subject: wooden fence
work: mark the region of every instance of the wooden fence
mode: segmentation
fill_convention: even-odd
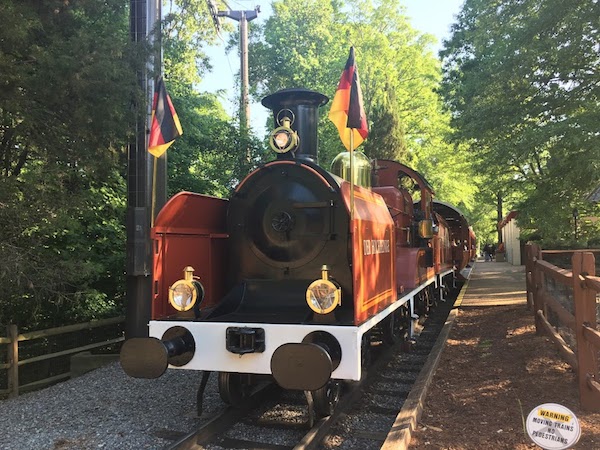
[[[6,363],[0,363],[0,373],[7,370],[6,379],[7,389],[0,389],[0,395],[12,397],[18,396],[20,390],[36,388],[69,378],[71,374],[69,370],[63,370],[50,376],[45,376],[44,371],[35,371],[34,380],[24,384],[20,384],[20,367],[33,365],[37,363],[68,356],[81,352],[117,344],[124,340],[123,333],[119,331],[112,331],[113,337],[108,339],[104,338],[99,340],[89,336],[84,337],[80,334],[86,331],[114,325],[120,325],[124,323],[124,316],[100,320],[20,334],[16,325],[8,325],[7,330],[7,337],[0,337],[0,350],[3,345],[7,346]],[[37,340],[47,340],[52,337],[69,334],[70,333],[80,333],[74,339],[80,343],[89,342],[85,345],[79,345],[75,347],[53,351],[47,351],[55,346],[44,345],[44,350],[35,352],[29,351],[25,353],[25,358],[20,359],[19,350],[19,343],[31,342]],[[32,353],[41,353],[32,357]]]
[[[577,374],[581,407],[590,411],[600,411],[600,386],[599,371],[600,333],[598,329],[598,295],[600,291],[600,277],[596,276],[596,269],[594,251],[586,250],[568,251],[542,251],[539,246],[528,244],[526,248],[526,277],[528,305],[535,315],[536,332],[548,334],[557,346],[563,356]],[[564,257],[568,253],[572,254],[570,262],[571,270],[554,265],[543,259],[559,256]]]

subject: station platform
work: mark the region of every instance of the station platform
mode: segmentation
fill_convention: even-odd
[[[463,308],[472,307],[518,305],[527,303],[525,276],[525,265],[514,266],[506,262],[486,261],[480,259],[472,265],[471,272],[467,274],[468,279],[455,306]]]

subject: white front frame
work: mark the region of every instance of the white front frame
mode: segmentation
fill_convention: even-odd
[[[169,328],[179,326],[188,329],[194,338],[196,348],[193,358],[186,365],[179,367],[170,365],[168,368],[193,370],[261,374],[271,374],[270,362],[275,349],[286,343],[301,343],[306,335],[315,331],[325,331],[334,336],[339,342],[342,349],[342,356],[340,364],[332,373],[332,378],[358,381],[361,377],[361,344],[363,335],[394,311],[408,302],[411,316],[414,316],[414,296],[434,282],[437,289],[442,287],[442,278],[453,271],[452,270],[436,276],[409,292],[404,294],[395,302],[379,313],[358,326],[323,325],[315,324],[287,324],[224,322],[164,321],[149,321],[149,336],[160,339]],[[265,333],[265,352],[239,355],[226,350],[226,330],[230,327],[262,328]],[[410,336],[413,332],[411,320]]]

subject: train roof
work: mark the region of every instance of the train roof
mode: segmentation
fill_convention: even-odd
[[[375,162],[375,169],[383,172],[391,166],[396,170],[400,170],[406,174],[414,179],[421,187],[429,190],[432,194],[434,193],[433,188],[423,175],[408,166],[397,161],[386,159],[380,159],[378,158],[374,160]],[[389,186],[395,184],[388,181]],[[396,172],[393,176],[397,176]]]
[[[438,213],[448,221],[451,220],[455,220],[460,221],[468,225],[466,217],[459,208],[449,203],[438,200],[433,200],[433,207],[434,211]]]

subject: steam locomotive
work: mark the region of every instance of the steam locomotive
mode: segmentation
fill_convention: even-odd
[[[343,152],[333,161],[331,172],[318,165],[317,148],[318,108],[329,100],[325,95],[304,89],[286,89],[264,98],[262,104],[273,111],[276,127],[270,136],[270,144],[278,157],[254,171],[241,181],[229,200],[186,192],[175,195],[159,213],[152,231],[154,262],[152,313],[148,337],[126,340],[121,352],[121,366],[131,377],[154,378],[161,376],[168,367],[218,373],[219,392],[224,401],[235,406],[243,402],[253,385],[263,378],[274,379],[282,388],[310,392],[316,415],[329,415],[339,398],[343,381],[359,380],[369,353],[371,337],[376,334],[387,345],[410,337],[415,320],[428,313],[437,301],[443,300],[457,273],[470,261],[475,238],[463,214],[453,206],[433,199],[433,189],[419,173],[393,160],[368,160],[361,152]]]

